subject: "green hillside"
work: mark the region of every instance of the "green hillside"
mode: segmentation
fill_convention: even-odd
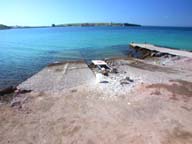
[[[0,25],[0,30],[6,29],[10,29],[11,27],[1,24]]]
[[[142,26],[137,24],[123,23],[72,23],[70,24],[62,24],[58,25],[52,24],[52,27],[58,27],[73,26],[80,26],[84,27],[89,26],[126,26],[124,27],[131,26]]]

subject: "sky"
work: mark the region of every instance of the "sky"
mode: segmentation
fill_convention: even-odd
[[[53,24],[75,23],[88,22],[123,22],[134,23],[143,25],[162,26],[192,26],[192,0],[0,0],[0,24],[3,24],[11,26],[17,25],[26,26],[47,26]]]

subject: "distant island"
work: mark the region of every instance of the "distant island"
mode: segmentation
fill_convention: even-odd
[[[129,26],[140,26],[142,25],[127,23],[114,23],[110,22],[112,23],[76,23],[64,24],[60,24],[58,25],[52,24],[52,27],[61,27],[76,26],[85,27],[89,27],[92,26],[90,27],[95,26],[126,26],[124,27]]]
[[[11,27],[1,24],[0,25],[0,30],[8,29],[12,28]]]
[[[90,27],[103,26],[107,26],[111,27],[114,26],[127,27],[134,26],[138,27],[142,25],[127,23],[114,23],[110,22],[112,23],[77,23],[61,24],[53,24],[50,26],[8,26],[1,24],[0,25],[0,30],[9,29],[13,29],[28,28],[41,28],[56,27],[69,27],[73,26],[82,27]]]

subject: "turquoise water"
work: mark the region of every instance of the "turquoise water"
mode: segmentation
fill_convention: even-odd
[[[192,50],[192,28],[161,27],[65,27],[61,28],[44,28],[22,29],[1,30],[0,33],[0,89],[12,85],[16,85],[29,77],[41,69],[48,64],[56,61],[85,59],[88,60],[93,59],[97,59],[109,57],[123,57],[127,56],[129,52],[133,52],[128,46],[129,43],[133,41],[139,43],[146,42],[158,45],[174,48],[188,50]]]

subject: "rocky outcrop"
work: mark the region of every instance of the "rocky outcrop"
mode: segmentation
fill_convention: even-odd
[[[1,96],[12,93],[16,90],[16,87],[11,86],[4,89],[1,89],[0,92],[0,96]]]

